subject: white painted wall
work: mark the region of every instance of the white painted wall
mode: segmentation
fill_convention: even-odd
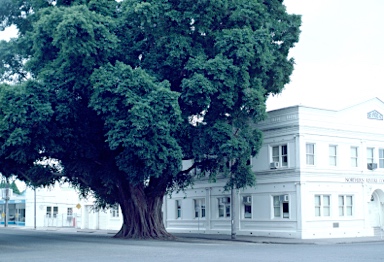
[[[40,188],[36,190],[36,226],[39,227],[56,226],[60,227],[65,226],[69,226],[73,227],[76,223],[76,216],[82,211],[75,207],[80,201],[78,195],[75,190],[67,185],[61,185],[57,184],[51,188]],[[34,227],[35,223],[35,202],[34,191],[28,187],[26,190],[26,226],[30,227]],[[47,217],[47,207],[51,208],[52,213],[51,217]],[[73,212],[72,218],[67,214],[68,208],[72,208]],[[57,207],[57,215],[53,217],[53,211],[54,207]]]
[[[94,204],[94,199],[80,199],[78,192],[73,188],[67,184],[62,185],[58,184],[50,188],[40,188],[36,190],[36,227],[72,227],[84,229],[93,229],[116,230],[120,230],[122,223],[122,219],[121,210],[119,213],[119,217],[112,217],[110,210],[102,210],[96,211],[93,206]],[[26,202],[26,221],[25,226],[30,227],[35,227],[35,200],[34,191],[27,187],[25,196]],[[58,212],[56,216],[47,217],[47,206],[52,208],[57,207]],[[68,208],[71,208],[73,212],[72,216],[68,215]]]
[[[344,110],[336,111],[298,106],[271,111],[268,118],[257,126],[264,132],[264,143],[258,155],[252,159],[252,165],[257,177],[257,187],[239,191],[239,198],[235,200],[237,205],[236,213],[238,217],[238,230],[237,234],[301,238],[354,237],[373,235],[373,226],[384,226],[384,167],[373,170],[367,170],[366,147],[375,147],[374,162],[378,163],[379,148],[384,148],[384,120],[367,119],[367,113],[374,110],[384,114],[384,103],[376,98],[368,101]],[[181,193],[174,193],[171,198],[166,198],[166,226],[172,232],[194,232],[199,231],[209,233],[230,234],[230,218],[218,218],[217,198],[230,194],[222,191],[225,180],[213,185],[204,180],[195,183],[194,188]],[[272,158],[272,146],[288,144],[288,167],[283,167],[273,170],[269,169]],[[273,195],[289,195],[289,218],[273,218]],[[314,195],[329,195],[331,200],[331,216],[315,217]],[[338,195],[353,195],[353,215],[349,217],[339,215]],[[207,215],[203,221],[194,219],[193,198],[206,197]],[[243,219],[241,198],[244,194],[252,195],[252,219]],[[306,165],[306,143],[315,143],[315,165]],[[329,166],[329,145],[337,145],[337,166]],[[351,146],[359,147],[358,167],[351,167]],[[175,200],[182,200],[182,216],[179,220],[175,218],[176,214]],[[371,194],[377,195],[375,201],[371,201]]]

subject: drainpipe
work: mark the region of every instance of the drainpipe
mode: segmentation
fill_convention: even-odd
[[[380,198],[379,201],[379,215],[378,213],[379,217],[380,233],[381,240],[383,237],[383,224],[382,220],[383,208],[383,202],[380,201]]]
[[[302,229],[304,214],[303,216],[302,207],[304,203],[302,197],[302,186],[301,182],[297,182],[295,183],[296,189],[296,212],[297,228],[296,230],[299,234],[301,239],[302,237],[303,239],[303,227]],[[293,202],[292,203],[293,205]]]

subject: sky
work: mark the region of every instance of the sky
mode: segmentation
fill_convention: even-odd
[[[301,105],[336,110],[342,109],[376,97],[384,101],[384,0],[378,0],[284,0],[288,13],[302,14],[302,22],[300,40],[291,51],[290,55],[295,59],[295,69],[291,77],[291,81],[279,95],[269,98],[267,102],[267,109],[271,110],[294,105]]]
[[[376,97],[384,101],[384,29],[384,0],[284,0],[288,13],[302,14],[302,22],[300,40],[290,52],[290,56],[295,59],[295,68],[291,78],[291,82],[287,84],[281,94],[269,98],[267,102],[267,109],[272,110],[288,106],[301,105],[336,110],[342,109]],[[0,32],[0,39],[7,39],[14,33],[14,29]]]

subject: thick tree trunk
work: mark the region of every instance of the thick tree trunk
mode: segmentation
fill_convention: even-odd
[[[147,196],[144,192],[143,187],[138,186],[134,187],[130,185],[123,187],[119,187],[119,197],[123,218],[123,224],[121,230],[114,236],[117,238],[151,239],[173,239],[174,237],[166,231],[163,221],[162,211],[163,197],[165,193],[152,197]]]

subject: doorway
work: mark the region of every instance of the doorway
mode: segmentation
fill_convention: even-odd
[[[370,224],[373,227],[383,227],[384,225],[383,202],[384,204],[384,194],[382,190],[378,189],[372,193],[370,201],[368,205],[368,210],[369,214]]]

